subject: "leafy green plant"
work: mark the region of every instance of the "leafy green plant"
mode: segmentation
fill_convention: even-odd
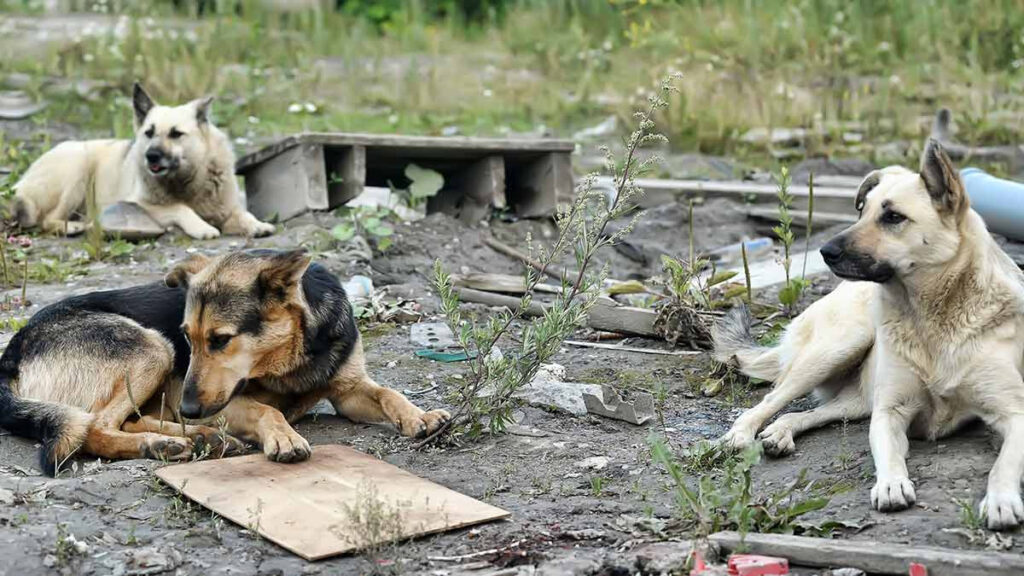
[[[542,273],[527,266],[525,279],[526,291],[515,310],[507,310],[478,324],[461,314],[459,299],[450,277],[439,260],[434,265],[434,281],[446,321],[470,361],[469,373],[448,395],[454,408],[453,418],[424,442],[430,442],[453,430],[468,436],[478,436],[487,427],[493,432],[503,431],[519,402],[515,394],[533,379],[542,364],[557,352],[566,338],[582,324],[599,293],[607,271],[591,272],[590,267],[596,252],[617,242],[631,231],[637,217],[628,226],[607,235],[605,230],[610,221],[627,216],[632,209],[632,199],[643,192],[634,182],[636,174],[646,172],[658,159],[653,157],[640,161],[636,151],[642,146],[666,140],[654,131],[653,114],[667,105],[665,96],[675,89],[670,77],[663,81],[659,92],[649,98],[647,109],[636,114],[638,125],[627,141],[625,159],[620,168],[609,150],[605,149],[605,168],[614,175],[615,195],[610,201],[594,187],[596,175],[588,175],[578,184],[574,201],[558,210],[555,219],[559,232],[552,246],[546,249],[528,240],[532,259],[540,263],[540,270],[545,270],[572,248],[577,272],[562,277],[562,289],[540,317],[524,320],[524,311],[531,307],[535,290]],[[515,348],[510,346],[495,354],[497,344],[512,335],[513,327],[522,321]]]
[[[677,459],[661,438],[654,437],[648,440],[653,461],[668,472],[675,492],[676,514],[684,529],[694,531],[700,539],[720,530],[734,530],[744,534],[751,532],[766,533],[809,533],[820,534],[833,528],[831,524],[813,527],[800,524],[796,521],[803,515],[826,507],[831,499],[826,488],[806,479],[804,470],[793,482],[777,491],[766,494],[755,493],[751,470],[761,460],[762,450],[759,443],[715,465],[712,471],[701,474],[694,482],[686,476],[686,466]]]
[[[791,278],[792,250],[795,238],[792,228],[793,219],[790,212],[793,201],[793,197],[789,190],[791,183],[790,175],[787,167],[783,166],[777,178],[779,206],[778,205],[779,224],[774,227],[773,231],[782,243],[784,252],[782,262],[785,272],[785,283],[778,296],[780,302],[788,311],[792,312],[806,286],[806,278]]]
[[[407,189],[397,189],[388,181],[392,193],[397,194],[411,209],[418,209],[430,198],[436,196],[444,186],[444,177],[438,172],[411,163],[406,166],[404,173],[411,182]]]
[[[363,206],[356,208],[339,208],[335,214],[348,220],[335,225],[331,230],[331,236],[341,244],[349,241],[358,235],[375,239],[378,251],[386,251],[393,243],[394,228],[392,222],[395,216],[390,209],[382,207]]]

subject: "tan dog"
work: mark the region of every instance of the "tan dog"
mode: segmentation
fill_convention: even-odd
[[[722,441],[734,447],[749,445],[764,424],[791,401],[815,390],[828,400],[810,412],[783,414],[758,435],[770,453],[792,453],[795,435],[828,422],[871,416],[870,441],[878,479],[870,494],[873,506],[882,511],[905,509],[917,500],[907,467],[908,433],[932,440],[949,434],[978,416],[1003,436],[1003,446],[989,477],[987,494],[979,509],[992,529],[1014,528],[1024,520],[1020,488],[1024,459],[1024,275],[993,240],[980,216],[972,210],[958,173],[939,144],[932,139],[924,152],[919,174],[896,166],[868,174],[857,197],[860,220],[820,249],[833,273],[847,280],[792,321],[777,348],[758,347],[750,336],[749,319],[742,310],[733,311],[715,330],[716,358],[736,363],[744,373],[776,382],[774,388],[761,403],[739,417]]]
[[[137,203],[163,227],[177,226],[194,239],[216,238],[221,232],[249,236],[263,236],[273,233],[274,226],[258,220],[241,206],[241,197],[234,174],[235,159],[228,137],[209,121],[210,97],[171,107],[157,105],[137,83],[133,95],[135,135],[133,140],[96,140],[63,142],[37,159],[15,186],[17,219],[23,227],[41,226],[47,232],[72,235],[85,231],[87,223],[82,220],[90,187],[94,189],[99,210],[122,200]]]
[[[67,298],[38,312],[12,339],[0,360],[0,425],[13,433],[42,440],[41,465],[50,474],[77,450],[107,458],[153,457],[170,460],[186,459],[205,446],[217,455],[240,447],[226,432],[260,444],[268,458],[288,463],[310,457],[310,445],[290,426],[322,398],[330,400],[338,414],[359,422],[389,422],[406,436],[423,436],[436,430],[450,418],[445,410],[422,411],[397,392],[377,385],[366,372],[360,337],[345,292],[335,277],[300,251],[252,250],[210,258],[196,256],[172,270],[164,282]],[[195,421],[179,427],[177,415]]]

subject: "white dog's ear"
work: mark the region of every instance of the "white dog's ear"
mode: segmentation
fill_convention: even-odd
[[[142,126],[149,112],[155,105],[153,100],[143,88],[140,83],[136,82],[133,87],[133,105],[136,127]]]
[[[196,121],[201,124],[209,122],[209,115],[214,96],[208,96],[203,98],[195,100],[192,103],[196,110]]]
[[[210,260],[207,256],[200,254],[194,254],[188,259],[176,265],[164,278],[165,286],[173,288],[181,287],[188,288],[190,277],[202,270],[209,264]]]
[[[858,190],[855,200],[855,209],[860,213],[863,209],[866,203],[867,195],[879,184],[881,177],[880,171],[876,170],[868,174],[862,182]]]
[[[946,211],[959,217],[964,213],[969,205],[969,201],[959,174],[949,157],[937,139],[930,138],[926,144],[921,160],[920,175],[932,200],[942,211]]]

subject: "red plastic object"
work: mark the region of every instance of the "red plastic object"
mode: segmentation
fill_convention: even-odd
[[[928,576],[927,569],[925,565],[918,563],[911,563],[909,569],[909,576]]]
[[[691,571],[691,576],[698,576],[704,573],[707,568],[701,553],[699,550],[694,550],[693,553],[694,563],[694,567]]]
[[[730,575],[737,576],[766,576],[785,575],[789,574],[788,560],[783,558],[749,554],[734,554],[728,558],[728,570]]]

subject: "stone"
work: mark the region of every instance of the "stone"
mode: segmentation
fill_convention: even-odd
[[[634,399],[628,402],[624,401],[615,389],[606,385],[601,387],[602,391],[602,396],[586,393],[582,395],[586,408],[589,413],[624,421],[637,425],[641,425],[654,417],[654,398],[650,393],[637,393]]]
[[[524,400],[531,405],[544,408],[555,408],[579,417],[587,414],[587,409],[583,399],[583,394],[587,393],[596,395],[601,393],[600,385],[565,382],[565,367],[557,364],[549,364],[541,366],[532,381],[517,392],[514,396]]]
[[[642,545],[634,551],[637,569],[644,574],[671,574],[682,573],[693,552],[692,542],[687,541],[681,542],[659,542]]]
[[[100,216],[100,224],[106,235],[112,237],[118,237],[125,240],[133,241],[156,238],[162,235],[165,231],[146,211],[136,204],[130,202],[122,201],[110,206],[104,210]]]

